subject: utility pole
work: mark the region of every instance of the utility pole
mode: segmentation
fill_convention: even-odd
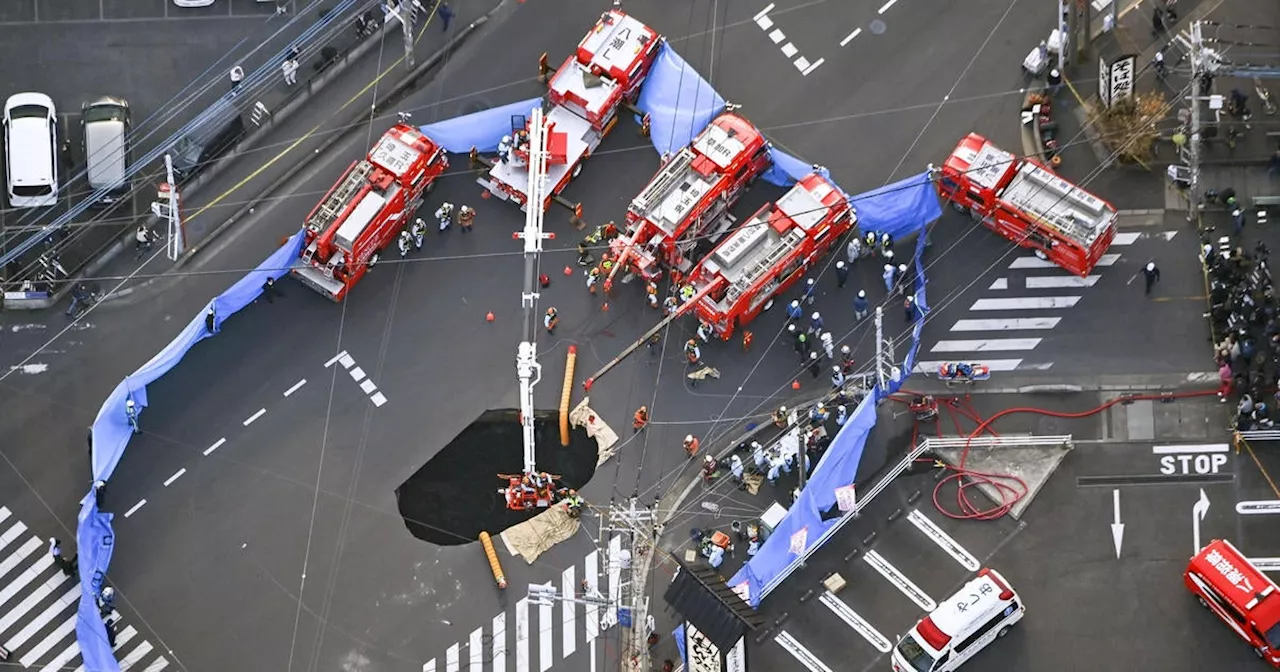
[[[1200,207],[1200,156],[1201,134],[1201,78],[1204,73],[1202,29],[1200,21],[1195,21],[1190,27],[1190,65],[1191,69],[1190,124],[1186,161],[1188,170],[1188,221],[1196,222]]]
[[[384,5],[385,12],[390,16],[396,19],[402,25],[405,50],[404,60],[407,68],[412,69],[415,65],[413,49],[414,43],[413,28],[419,4],[418,0],[400,0],[397,7],[396,0],[392,0]]]
[[[620,632],[621,651],[621,669],[625,672],[646,672],[650,669],[648,660],[650,627],[649,600],[645,590],[652,559],[652,552],[657,535],[655,528],[656,520],[653,507],[641,507],[637,505],[637,498],[633,496],[622,506],[611,506],[608,515],[609,524],[602,527],[601,541],[607,533],[618,533],[624,537],[625,552],[615,553],[618,549],[611,548],[606,553],[611,592],[613,588],[615,571],[618,575],[617,604],[611,605],[606,617],[616,608],[616,623],[629,630]]]
[[[876,346],[875,367],[877,382],[880,389],[887,389],[888,370],[885,364],[884,349],[883,324],[883,306],[877,306],[874,319]]]
[[[166,240],[166,251],[168,258],[172,261],[177,261],[185,249],[184,231],[181,220],[177,182],[174,172],[171,155],[165,153],[166,182],[159,184],[157,195],[158,200],[152,202],[151,209],[154,215],[165,221],[167,225]]]

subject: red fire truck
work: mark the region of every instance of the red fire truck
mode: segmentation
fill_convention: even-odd
[[[1196,595],[1200,603],[1224,622],[1252,647],[1258,656],[1275,668],[1280,669],[1280,595],[1275,584],[1245,557],[1228,541],[1216,540],[1211,542],[1192,558],[1184,575],[1184,583],[1191,592]]]
[[[633,103],[661,48],[662,38],[656,31],[621,11],[614,9],[605,13],[549,81],[545,118],[548,124],[548,197],[542,207],[546,208],[581,171],[584,163],[617,122],[619,110],[626,104]],[[477,181],[496,197],[518,202],[523,210],[526,206],[528,182],[527,119],[513,116],[513,147],[508,158],[483,159],[472,149],[472,160],[487,165],[490,169]]]
[[[939,193],[957,209],[966,213],[1017,245],[1035,250],[1035,255],[1080,276],[1087,276],[1113,241],[1116,231],[1116,209],[1110,204],[1067,181],[1037,162],[1020,158],[995,146],[978,134],[968,134],[945,161],[936,182]]]
[[[801,180],[776,202],[763,207],[705,257],[689,276],[700,297],[694,307],[700,319],[711,326],[722,339],[729,339],[737,327],[748,323],[805,274],[856,221],[856,213],[845,196],[826,176],[814,172]]]
[[[731,229],[734,222],[729,210],[743,193],[770,165],[769,145],[762,134],[748,121],[734,113],[726,112],[716,118],[686,147],[666,161],[642,192],[631,202],[626,217],[628,230],[611,243],[618,269],[624,266],[647,280],[657,280],[665,266],[687,274],[697,259],[694,249],[701,243],[708,247]]]
[[[448,169],[448,160],[443,150],[416,128],[401,122],[389,130],[376,143],[365,159],[354,162],[305,220],[306,231],[303,250],[291,269],[291,275],[337,303],[378,262],[382,249],[392,244],[440,175]]]

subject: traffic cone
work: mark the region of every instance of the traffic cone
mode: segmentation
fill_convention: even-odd
[[[487,322],[492,322],[496,319],[494,315],[491,311],[486,314],[485,318]]]
[[[791,386],[793,390],[799,390],[800,388],[800,384],[797,380],[793,380]]]
[[[491,192],[486,189],[482,191],[481,198],[483,199],[487,199],[491,198]]]
[[[566,276],[570,276],[573,274],[573,270],[570,266],[566,265],[564,269],[564,275]]]

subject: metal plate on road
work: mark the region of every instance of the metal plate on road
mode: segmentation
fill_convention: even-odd
[[[926,612],[931,612],[937,607],[937,603],[875,550],[867,552],[863,559],[874,569]]]
[[[1239,515],[1255,515],[1280,514],[1280,500],[1259,500],[1257,501],[1241,501],[1236,504],[1236,510]]]
[[[940,528],[930,519],[917,509],[913,509],[908,515],[908,520],[918,529],[933,541],[965,568],[970,571],[977,572],[980,568],[980,562],[956,541]]]

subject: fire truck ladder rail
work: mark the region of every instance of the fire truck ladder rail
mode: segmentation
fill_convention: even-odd
[[[358,162],[322,204],[310,224],[318,231],[323,231],[327,229],[344,209],[352,196],[358,193],[373,172],[374,167],[367,159]]]
[[[666,196],[680,184],[692,164],[692,153],[682,150],[662,168],[662,174],[651,183],[635,200],[634,204],[646,215],[653,212],[662,203]]]
[[[774,267],[777,262],[791,252],[804,238],[804,234],[797,229],[793,229],[764,255],[743,272],[741,276],[730,288],[727,294],[726,303],[730,305],[736,302],[740,295],[748,291],[759,277],[770,269]]]

